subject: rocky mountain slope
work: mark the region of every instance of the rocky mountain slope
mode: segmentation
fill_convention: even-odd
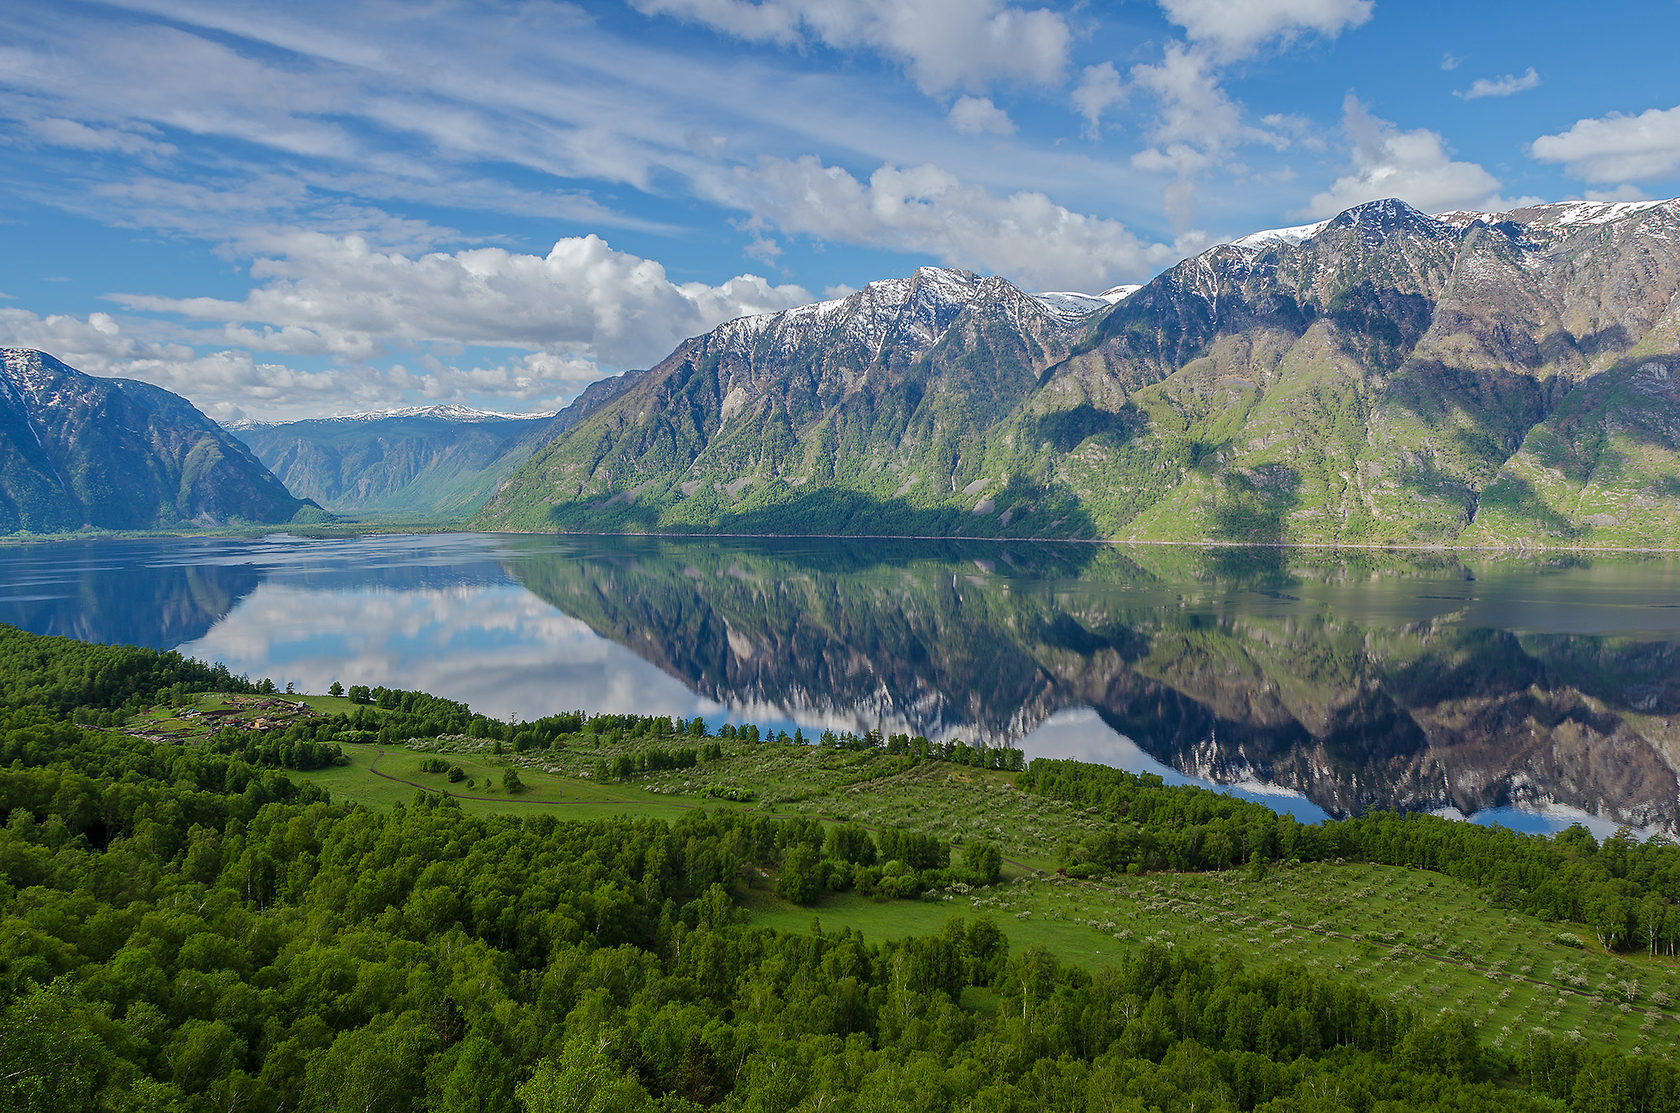
[[[457,406],[434,406],[284,423],[241,423],[228,428],[294,491],[336,512],[396,516],[445,517],[472,514],[534,452],[636,382],[643,372],[636,371],[594,383],[560,413],[536,416],[490,413]]]
[[[139,529],[238,522],[281,523],[320,509],[292,495],[246,448],[181,397],[146,383],[88,376],[37,350],[0,348],[0,532],[53,532],[84,528]]]
[[[1137,291],[1092,305],[1064,295],[1030,296],[1002,280],[931,268],[818,305],[732,322],[685,343],[632,388],[530,458],[476,519],[490,528],[715,529],[762,532],[1049,536],[1226,541],[1532,545],[1677,545],[1680,533],[1680,202],[1560,203],[1501,213],[1426,214],[1394,199],[1359,206],[1320,224],[1245,237],[1180,263]]]

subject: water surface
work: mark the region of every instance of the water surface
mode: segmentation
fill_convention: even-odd
[[[1432,810],[1545,829],[1583,818],[1603,832],[1620,823],[1671,831],[1680,825],[1680,563],[1671,557],[1488,558],[1439,554],[1388,555],[1021,543],[760,542],[472,535],[391,536],[319,541],[274,538],[72,542],[0,549],[0,619],[40,632],[175,649],[314,692],[336,681],[427,689],[500,717],[529,718],[568,708],[752,721],[785,729],[883,729],[1017,745],[1034,755],[1073,756],[1225,787],[1308,818],[1385,807]]]

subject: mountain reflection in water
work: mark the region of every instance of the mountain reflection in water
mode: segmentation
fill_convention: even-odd
[[[28,546],[0,553],[0,619],[45,632],[171,647],[317,691],[336,680],[434,690],[494,714],[528,717],[573,707],[894,731],[985,740],[1231,785],[1299,814],[1348,814],[1379,807],[1459,812],[1546,811],[1674,831],[1680,822],[1680,563],[1670,557],[1490,557],[1046,544],[692,540],[448,535],[320,541],[115,542]]]

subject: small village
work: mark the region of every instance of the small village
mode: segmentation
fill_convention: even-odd
[[[300,720],[318,717],[320,713],[307,703],[284,695],[263,695],[215,694],[202,697],[199,705],[175,708],[161,707],[145,712],[120,729],[122,733],[156,743],[183,744],[205,738],[228,726],[256,733],[265,733],[285,728]]]

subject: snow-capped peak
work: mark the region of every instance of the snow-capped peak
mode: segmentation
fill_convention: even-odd
[[[1560,211],[1556,222],[1563,225],[1576,224],[1602,224],[1669,203],[1661,200],[1598,202],[1587,201],[1563,203],[1555,207]]]
[[[472,423],[507,420],[539,420],[553,417],[558,411],[547,411],[531,413],[516,413],[482,410],[457,404],[442,404],[366,411],[306,420],[351,424],[365,423],[393,418],[424,418],[461,423]],[[297,423],[241,420],[225,424],[228,430],[241,430]]]
[[[1262,250],[1273,245],[1294,245],[1305,241],[1320,232],[1330,222],[1326,220],[1303,225],[1265,230],[1250,233],[1231,241],[1231,246],[1246,250]]]
[[[1490,224],[1513,223],[1529,227],[1563,227],[1606,224],[1640,213],[1667,206],[1680,210],[1680,199],[1611,202],[1580,200],[1531,205],[1500,212],[1458,210],[1437,214],[1436,220],[1462,228],[1477,223]]]
[[[1109,288],[1097,294],[1090,294],[1074,291],[1046,291],[1030,295],[1053,313],[1064,316],[1085,316],[1118,303],[1142,288],[1136,284],[1124,284]]]

